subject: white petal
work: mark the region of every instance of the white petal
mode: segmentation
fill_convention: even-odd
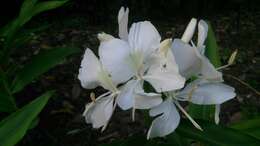
[[[127,82],[120,90],[120,92],[117,98],[117,103],[119,106],[120,107],[124,110],[126,110],[132,108],[134,103],[134,99],[135,95],[134,90],[138,82],[137,80],[131,80]]]
[[[128,32],[127,28],[128,30],[127,24],[128,26],[128,20],[129,10],[127,7],[126,9],[123,7],[122,6],[118,13],[118,17],[119,33],[119,37],[124,40],[127,41],[128,39]]]
[[[99,54],[101,63],[111,76],[112,79],[115,84],[121,83],[126,81],[129,80],[133,73],[130,67],[129,66],[129,62],[128,64],[130,49],[128,43],[119,39],[111,39],[110,41],[106,41],[101,43],[99,47]]]
[[[200,20],[198,24],[198,36],[197,47],[200,48],[204,48],[203,45],[204,47],[204,43],[207,37],[208,30],[208,26],[206,22],[202,20]]]
[[[175,58],[176,62],[178,65],[180,74],[186,78],[187,79],[194,75],[196,75],[200,70],[200,66],[201,62],[199,56],[198,58],[198,53],[195,47],[191,47],[190,45],[183,42],[182,40],[178,39],[174,39],[172,46],[172,51]]]
[[[186,29],[181,39],[182,41],[186,43],[190,42],[190,41],[192,38],[195,31],[197,20],[198,19],[192,18],[187,27],[186,28]]]
[[[87,123],[91,123],[94,129],[95,128],[99,128],[107,124],[107,123],[112,115],[113,111],[113,97],[109,95],[109,96],[104,97],[100,98],[97,98],[97,100],[91,104],[87,105],[84,114],[85,118]]]
[[[135,104],[134,104],[136,109],[149,109],[158,105],[162,102],[161,94],[151,93],[146,93],[143,91],[144,92],[140,92],[135,95]]]
[[[133,23],[130,29],[128,39],[129,43],[131,48],[136,50],[140,50],[140,52],[144,54],[144,58],[148,57],[153,52],[158,48],[159,48],[161,38],[160,35],[154,26],[148,21],[142,21],[144,22]]]
[[[210,80],[212,81],[221,82],[223,81],[222,74],[221,72],[217,71],[217,70],[208,59],[207,57],[203,56],[201,56],[201,69],[200,74],[203,76],[200,76],[204,79]]]
[[[153,121],[147,135],[147,139],[157,137],[163,137],[173,132],[177,127],[180,121],[180,116],[175,106],[172,101],[173,100],[168,99],[166,100],[156,107],[152,108],[149,113],[150,113],[151,116],[155,116],[159,115],[161,116],[159,116],[155,119]],[[161,113],[162,115],[160,115]]]
[[[117,98],[117,102],[120,107],[124,110],[125,110],[129,109],[133,107],[136,109],[148,109],[155,106],[159,105],[162,101],[161,96],[161,94],[151,93],[145,93],[142,87],[141,81],[137,80],[129,80],[126,85],[124,85],[120,91],[120,93]]]
[[[203,105],[205,105],[220,104],[231,99],[235,97],[236,95],[234,91],[234,88],[225,84],[221,83],[209,83],[211,82],[205,83],[206,82],[201,83],[196,80],[188,85],[180,92],[178,96],[180,96],[184,97],[188,100],[189,100],[193,103]]]
[[[87,89],[91,89],[97,87],[99,85],[98,76],[98,75],[100,71],[100,63],[98,59],[95,55],[91,50],[87,48],[84,55],[83,60],[81,62],[81,66],[79,70],[79,72],[78,79],[80,80],[82,87],[86,88]]]
[[[143,79],[147,81],[154,87],[157,92],[161,92],[170,91],[182,88],[184,86],[185,80],[177,71],[178,71],[178,69],[177,65],[176,65],[172,54],[169,51],[169,56],[166,57],[166,59],[161,58],[151,66],[147,73],[143,78]]]

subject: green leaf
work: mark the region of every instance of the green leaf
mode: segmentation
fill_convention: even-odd
[[[221,66],[220,55],[219,57],[218,47],[215,35],[211,25],[210,22],[206,22],[208,23],[208,32],[206,42],[205,54],[213,65],[216,67],[217,67]],[[199,119],[207,120],[212,121],[214,120],[215,105],[200,105],[192,104],[192,102],[189,106],[189,114],[193,117]]]
[[[217,67],[221,66],[220,55],[219,57],[219,52],[218,52],[219,50],[216,39],[214,32],[210,23],[211,22],[207,22],[208,24],[208,35],[206,41],[206,46],[205,53],[206,55],[214,66]]]
[[[6,75],[0,68],[0,112],[12,112],[16,110],[17,109],[15,101],[12,95],[11,95],[9,87],[7,82]]]
[[[231,125],[231,128],[243,131],[244,132],[260,140],[260,117],[258,118],[252,119],[250,120],[242,121],[238,123]]]
[[[13,97],[3,93],[4,92],[0,92],[0,112],[7,112],[9,113],[15,111],[17,108],[14,100]]]
[[[18,141],[22,139],[22,138],[26,133],[32,122],[37,116],[46,104],[49,98],[53,95],[52,91],[48,92],[47,92],[30,103],[26,105],[22,108],[18,110],[4,119],[0,122],[0,146],[14,146]]]
[[[17,74],[13,82],[12,87],[12,93],[15,93],[19,91],[36,78],[50,69],[62,61],[66,56],[70,55],[79,51],[79,49],[77,48],[53,48],[52,50],[44,51],[41,52],[37,55],[32,58],[30,62],[23,67]]]
[[[220,125],[216,125],[213,123],[205,121],[195,120],[202,126],[203,130],[204,131],[201,131],[197,129],[187,120],[182,120],[179,126],[176,130],[177,133],[182,136],[188,138],[208,144],[216,146],[259,146],[260,144],[260,140],[257,139],[238,130],[233,129],[225,127]]]

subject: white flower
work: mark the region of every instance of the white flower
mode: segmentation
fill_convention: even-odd
[[[156,137],[163,137],[171,133],[176,129],[179,124],[180,120],[180,115],[176,108],[176,105],[182,113],[190,120],[195,127],[202,131],[204,131],[202,129],[192,118],[182,107],[179,103],[178,100],[180,100],[176,97],[175,92],[171,92],[173,93],[165,93],[166,97],[166,100],[165,100],[159,105],[153,108],[149,111],[150,116],[155,117],[153,116],[157,116],[158,117],[154,119],[148,131],[147,135],[147,139],[153,138]]]
[[[157,92],[161,92],[174,90],[182,88],[184,85],[185,79],[180,76],[178,72],[178,68],[171,51],[168,51],[170,47],[171,40],[167,40],[164,42],[160,43],[161,38],[157,30],[149,21],[144,21],[135,23],[131,26],[128,37],[128,41],[123,40],[114,38],[108,41],[102,42],[99,48],[100,59],[102,63],[107,69],[112,76],[117,78],[128,79],[132,77],[132,80],[122,87],[122,91],[118,97],[117,102],[120,107],[125,110],[133,107],[133,109],[141,107],[136,105],[141,105],[156,101],[155,103],[151,103],[150,106],[146,106],[146,108],[150,108],[155,105],[161,102],[160,94],[148,93],[144,93],[143,88],[143,82],[146,81],[150,83],[154,87]],[[149,101],[148,100],[152,98],[148,96],[157,97],[157,100],[153,100]],[[138,100],[137,97],[142,94],[143,96],[142,100]],[[158,48],[167,48],[163,50]],[[143,103],[139,102],[137,101],[143,101]],[[148,99],[146,101],[143,99]],[[130,101],[132,102],[125,102]]]
[[[89,89],[96,88],[94,87],[101,86],[105,88],[105,89],[109,90],[108,92],[103,94],[96,99],[92,96],[92,102],[86,105],[83,115],[85,118],[87,123],[91,123],[93,127],[94,128],[98,128],[103,127],[102,130],[103,131],[108,123],[116,106],[114,102],[115,98],[119,92],[119,91],[116,86],[117,86],[117,81],[112,79],[108,72],[104,69],[104,67],[95,55],[90,49],[86,49],[83,59],[81,63],[81,68],[79,69],[79,73],[78,77],[81,82],[81,84],[84,88]]]
[[[181,91],[179,96],[185,95],[187,101],[187,97],[192,103],[199,104],[207,104],[205,105],[211,104],[216,105],[215,120],[217,124],[219,121],[219,117],[218,117],[220,109],[220,104],[235,97],[234,88],[220,82],[224,81],[222,77],[222,73],[217,71],[223,67],[215,68],[204,54],[205,50],[205,46],[204,43],[207,37],[208,30],[208,26],[206,22],[202,20],[199,21],[198,26],[198,34],[197,45],[195,46],[191,40],[196,24],[195,20],[192,19],[186,30],[184,34],[190,34],[182,38],[182,40],[178,39],[175,39],[172,46],[172,50],[174,54],[176,59],[176,63],[178,64],[180,69],[180,73],[187,78],[189,78],[196,75],[199,79],[193,82],[188,85]],[[235,57],[236,53],[232,53],[234,54],[231,58],[230,64],[232,64]],[[191,42],[191,45],[186,42]]]
[[[217,71],[215,68],[204,54],[205,50],[205,46],[204,43],[207,37],[208,27],[207,23],[205,21],[201,20],[199,21],[198,26],[198,35],[197,46],[195,46],[191,40],[193,34],[195,29],[196,23],[195,19],[193,18],[187,27],[187,28],[182,38],[183,39],[176,39],[173,41],[172,50],[180,70],[181,75],[182,75],[187,78],[185,79],[195,76],[200,75],[198,76],[204,79],[218,81],[223,81],[221,72]],[[192,45],[191,45],[187,42],[191,42]]]

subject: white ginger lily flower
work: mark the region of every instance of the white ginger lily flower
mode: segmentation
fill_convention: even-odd
[[[187,79],[195,75],[200,75],[199,77],[209,80],[219,81],[223,81],[221,72],[217,71],[215,68],[204,54],[205,50],[205,46],[204,43],[207,37],[208,27],[207,23],[205,21],[201,20],[199,21],[198,26],[198,35],[197,46],[195,46],[191,40],[192,37],[194,33],[196,26],[196,22],[197,20],[193,18],[187,27],[184,34],[183,33],[182,39],[174,39],[174,41],[172,47],[173,54],[175,55],[176,63],[179,65],[180,73]],[[192,45],[189,44],[190,41]]]
[[[114,101],[119,92],[119,91],[116,86],[117,86],[116,82],[118,82],[109,76],[111,75],[104,69],[104,67],[95,55],[90,49],[86,49],[83,59],[81,63],[81,68],[80,68],[78,77],[81,82],[81,84],[84,88],[89,89],[96,88],[94,87],[101,86],[105,88],[106,89],[110,91],[108,92],[103,94],[96,99],[95,98],[91,96],[92,98],[92,102],[86,105],[83,115],[85,118],[87,123],[91,123],[93,127],[94,128],[98,128],[102,127],[102,131],[105,129],[109,121],[116,106],[115,102]]]
[[[117,101],[119,106],[124,110],[131,108],[136,109],[145,109],[150,108],[161,103],[162,99],[160,98],[160,94],[150,93],[145,93],[143,89],[143,82],[146,81],[150,83],[154,87],[157,92],[161,92],[170,91],[182,88],[184,85],[185,79],[179,75],[178,68],[171,51],[168,51],[170,47],[171,40],[160,43],[161,38],[158,32],[154,26],[148,21],[143,21],[132,24],[129,33],[127,41],[115,38],[108,41],[102,42],[99,48],[100,60],[111,74],[113,79],[113,76],[117,78],[128,79],[132,77],[132,80],[128,81],[128,83],[122,87],[122,91],[118,97]],[[168,48],[163,51],[159,51],[160,46],[167,46]],[[150,103],[150,106],[141,107],[137,105],[144,105],[148,103]],[[136,97],[142,95],[143,99],[141,101]],[[149,100],[153,98],[155,100]]]
[[[164,94],[167,96],[166,99],[159,105],[153,108],[149,111],[150,116],[154,117],[157,116],[153,121],[148,131],[147,135],[147,139],[153,138],[156,137],[163,137],[173,132],[178,126],[180,122],[180,115],[176,108],[176,105],[182,113],[188,118],[195,127],[202,131],[204,131],[202,129],[192,118],[179,103],[178,100],[179,100],[176,96],[174,92],[169,92]]]
[[[196,19],[193,18],[187,28],[181,40],[175,39],[172,46],[172,50],[176,58],[176,61],[179,66],[181,74],[187,78],[189,78],[194,75],[196,75],[200,78],[188,85],[179,93],[178,97],[184,96],[185,99],[193,103],[203,105],[216,105],[215,116],[215,122],[217,123],[219,122],[219,118],[220,104],[235,97],[234,88],[229,86],[222,83],[220,83],[224,81],[222,77],[222,73],[217,70],[222,69],[222,67],[216,69],[210,62],[204,54],[205,50],[205,46],[204,43],[207,37],[208,30],[208,26],[206,22],[202,20],[199,21],[198,26],[198,35],[197,46],[195,46],[191,40],[192,36],[194,32],[196,24]],[[231,57],[229,64],[230,65],[233,63],[236,53],[235,51]],[[192,45],[187,44],[191,41]]]

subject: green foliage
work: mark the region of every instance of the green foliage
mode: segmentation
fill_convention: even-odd
[[[260,140],[260,117],[257,118],[248,120],[246,120],[233,124],[232,126],[231,124],[231,128],[243,131],[244,132]]]
[[[100,146],[132,146],[136,145],[153,146],[172,146],[170,145],[179,146],[190,146],[190,142],[194,141],[198,141],[206,145],[215,146],[251,146],[258,146],[260,145],[260,141],[254,137],[246,134],[245,133],[238,130],[233,129],[218,125],[216,125],[213,123],[205,121],[199,120],[198,122],[202,125],[203,131],[201,131],[197,129],[187,120],[182,120],[175,132],[165,138],[157,138],[150,140],[146,140],[146,138],[144,137],[137,136],[133,136],[129,138],[126,140],[121,140],[115,141],[109,144],[105,144]]]
[[[197,120],[203,128],[203,132],[197,129],[187,120],[182,120],[180,125],[179,126],[176,130],[177,133],[184,137],[188,138],[205,143],[206,144],[217,146],[239,146],[237,145],[246,146],[256,146],[260,145],[260,141],[257,139],[238,130],[236,130],[219,125],[213,124],[215,123],[199,120]]]
[[[46,104],[49,98],[52,96],[53,92],[51,92],[53,91],[47,92],[36,99],[22,108],[13,113],[6,118],[1,121],[0,124],[0,142],[1,140],[0,146],[14,146],[25,134],[28,129],[29,129],[32,122],[37,116]]]
[[[49,10],[54,9],[61,6],[69,0],[56,0],[40,2],[36,2],[39,0],[25,0],[22,5],[18,17],[14,19],[14,20],[8,23],[2,28],[0,30],[0,37],[3,37],[4,39],[3,52],[0,57],[0,61],[2,62],[6,62],[8,58],[11,54],[13,51],[11,47],[12,45],[13,47],[13,43],[17,41],[16,35],[19,30],[33,17],[38,14],[45,11]]]
[[[30,129],[31,129],[38,125],[39,119],[37,116],[43,108],[46,103],[53,93],[53,91],[47,92],[22,108],[20,110],[16,105],[15,99],[14,95],[19,91],[23,90],[24,87],[30,83],[35,79],[59,63],[63,60],[68,56],[79,51],[77,48],[65,48],[63,47],[51,48],[47,51],[43,51],[33,57],[27,64],[23,65],[19,64],[19,62],[16,64],[12,63],[11,55],[16,55],[14,50],[18,49],[23,50],[22,46],[32,39],[32,35],[31,34],[43,29],[46,28],[46,25],[35,29],[27,30],[21,30],[26,23],[33,17],[38,14],[42,12],[56,8],[61,6],[69,0],[55,0],[49,1],[37,2],[37,0],[25,0],[22,5],[19,15],[12,21],[8,23],[2,28],[0,30],[0,39],[1,37],[0,47],[0,112],[6,112],[11,114],[1,121],[0,122],[0,146],[14,146],[26,133]],[[23,66],[21,69],[17,70],[18,66]]]
[[[62,61],[65,57],[71,54],[78,52],[80,50],[77,48],[53,48],[52,50],[44,51],[41,52],[37,55],[32,58],[30,62],[23,67],[17,74],[12,84],[12,93],[15,93],[21,90],[22,89],[34,79],[36,78],[40,75],[47,71],[52,67],[56,65]]]

